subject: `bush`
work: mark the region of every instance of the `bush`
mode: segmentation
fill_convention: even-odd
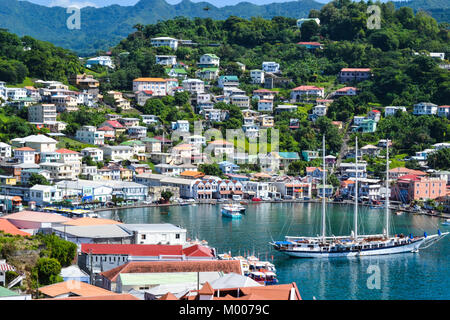
[[[58,275],[61,271],[61,264],[56,259],[52,258],[40,258],[37,262],[35,269],[37,273],[38,280],[40,285],[47,285],[55,283],[62,281],[62,278]]]

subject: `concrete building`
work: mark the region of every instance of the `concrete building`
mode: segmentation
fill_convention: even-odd
[[[53,104],[35,104],[37,105],[33,105],[28,108],[28,121],[31,122],[43,123],[56,122],[57,114],[56,106]]]

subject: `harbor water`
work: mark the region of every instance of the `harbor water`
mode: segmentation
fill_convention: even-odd
[[[430,247],[419,252],[393,255],[352,258],[306,259],[291,258],[272,249],[268,242],[272,240],[283,240],[285,235],[296,236],[316,236],[320,231],[321,205],[317,203],[250,203],[242,219],[232,219],[221,216],[219,205],[203,205],[123,209],[99,212],[99,217],[120,220],[126,223],[171,223],[187,229],[189,239],[205,240],[220,253],[230,253],[234,256],[243,256],[254,255],[275,264],[280,285],[284,283],[296,282],[303,299],[329,300],[333,299],[354,300],[370,299],[397,300],[424,299],[450,299],[450,260],[449,237],[444,238]],[[400,215],[391,215],[391,227],[392,233],[421,235],[425,232],[434,235],[439,227],[443,231],[449,231],[450,227],[441,225],[441,219],[426,216],[404,213]],[[353,225],[353,206],[347,205],[327,204],[327,235],[349,235]],[[359,207],[359,234],[379,234],[383,232],[385,217],[384,210]]]

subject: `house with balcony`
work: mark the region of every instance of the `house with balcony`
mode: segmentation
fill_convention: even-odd
[[[338,76],[339,80],[341,83],[352,82],[358,82],[370,79],[372,75],[371,70],[370,68],[342,68]]]
[[[238,94],[236,95],[232,95],[230,99],[231,99],[231,104],[233,104],[237,106],[242,109],[246,109],[249,108],[250,104],[250,99],[249,97],[245,95]]]
[[[54,181],[67,180],[75,180],[76,178],[75,172],[74,172],[71,164],[63,163],[43,163],[39,164],[40,169],[48,171],[50,174],[50,180]]]
[[[239,80],[237,76],[233,75],[223,75],[225,76],[220,76],[218,79],[218,87],[223,89],[225,87],[238,87],[239,85]]]
[[[199,60],[198,65],[200,68],[219,67],[220,63],[220,59],[217,55],[209,53],[206,53],[201,56]]]
[[[130,138],[134,138],[138,139],[145,138],[147,135],[147,127],[143,126],[132,126],[127,129],[128,134]]]
[[[104,158],[110,159],[114,161],[132,160],[133,156],[133,148],[128,146],[103,146],[102,149],[104,154]]]
[[[290,97],[292,102],[300,102],[314,100],[318,98],[324,98],[324,88],[314,86],[302,85],[291,90],[291,95]]]
[[[450,105],[441,105],[443,106],[438,106],[437,113],[438,116],[441,117],[445,118],[450,119]]]
[[[138,78],[133,80],[133,92],[135,93],[139,91],[152,91],[154,97],[155,96],[166,96],[167,94],[167,83],[166,79],[160,78],[148,78],[142,77],[144,78]]]
[[[270,61],[268,62],[266,61],[262,63],[262,69],[264,72],[273,73],[279,73],[280,71],[280,64],[276,62]]]
[[[384,110],[385,111],[384,115],[385,117],[389,116],[393,116],[394,115],[398,112],[407,112],[407,111],[406,107],[402,106],[386,106]]]
[[[151,45],[154,47],[158,47],[165,46],[169,47],[175,51],[177,50],[179,42],[178,40],[170,37],[158,37],[154,38],[151,38]]]
[[[11,157],[11,150],[12,150],[10,145],[2,142],[0,142],[0,158],[7,158]]]
[[[414,115],[436,115],[438,110],[438,106],[435,104],[428,102],[422,102],[417,104],[416,104],[412,107],[414,107],[413,112]]]
[[[155,59],[156,64],[157,64],[165,66],[172,66],[177,64],[177,57],[174,55],[157,55],[156,54]]]
[[[264,83],[264,71],[257,69],[253,69],[255,70],[251,70],[250,73],[251,83],[254,84],[259,84],[259,85]]]
[[[14,159],[19,163],[23,163],[27,164],[31,163],[35,163],[36,159],[36,155],[39,153],[36,150],[29,147],[20,147],[22,148],[18,148],[14,149]]]
[[[104,145],[105,134],[104,131],[100,131],[94,126],[84,126],[77,130],[75,138],[79,141],[89,144],[93,145],[97,145],[101,146]]]
[[[103,161],[103,150],[99,148],[95,148],[89,147],[81,150],[81,153],[82,157],[88,157],[88,156],[92,158],[92,160],[98,162]]]
[[[253,93],[252,99],[261,100],[274,100],[275,96],[280,92],[278,91],[274,91],[267,89],[256,89],[258,90],[254,90]]]
[[[192,94],[202,93],[205,92],[205,86],[203,81],[198,79],[187,79],[182,82],[182,85],[184,89]]]
[[[258,103],[258,107],[257,107],[259,112],[272,112],[273,110],[273,100],[259,100]]]
[[[37,105],[33,105],[28,108],[28,122],[43,123],[56,122],[57,114],[56,106],[53,104],[35,104]]]

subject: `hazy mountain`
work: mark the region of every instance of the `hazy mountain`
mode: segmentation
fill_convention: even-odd
[[[0,28],[4,28],[21,36],[28,35],[40,40],[50,41],[56,45],[76,51],[81,54],[92,54],[99,50],[104,50],[114,45],[133,31],[133,26],[138,23],[143,24],[149,24],[179,16],[221,19],[226,19],[232,15],[247,18],[258,16],[269,19],[275,16],[283,16],[295,18],[307,17],[310,9],[320,9],[324,4],[311,0],[304,0],[280,2],[263,5],[257,5],[247,2],[242,2],[235,5],[229,5],[219,8],[208,2],[192,2],[188,0],[183,0],[176,4],[170,4],[163,0],[141,0],[133,6],[127,6],[113,5],[105,7],[86,7],[81,10],[81,28],[72,30],[67,28],[67,20],[71,15],[62,7],[49,7],[35,4],[27,1],[9,0],[0,0]],[[415,9],[424,9],[436,17],[438,21],[449,21],[449,0],[414,0],[409,2],[396,3],[396,6],[410,6]],[[35,0],[48,5],[68,2],[68,0]],[[92,2],[92,0],[70,0],[70,3],[83,3]],[[125,0],[121,3],[130,3]],[[219,0],[208,0],[212,2]],[[107,2],[102,0],[103,4]]]

